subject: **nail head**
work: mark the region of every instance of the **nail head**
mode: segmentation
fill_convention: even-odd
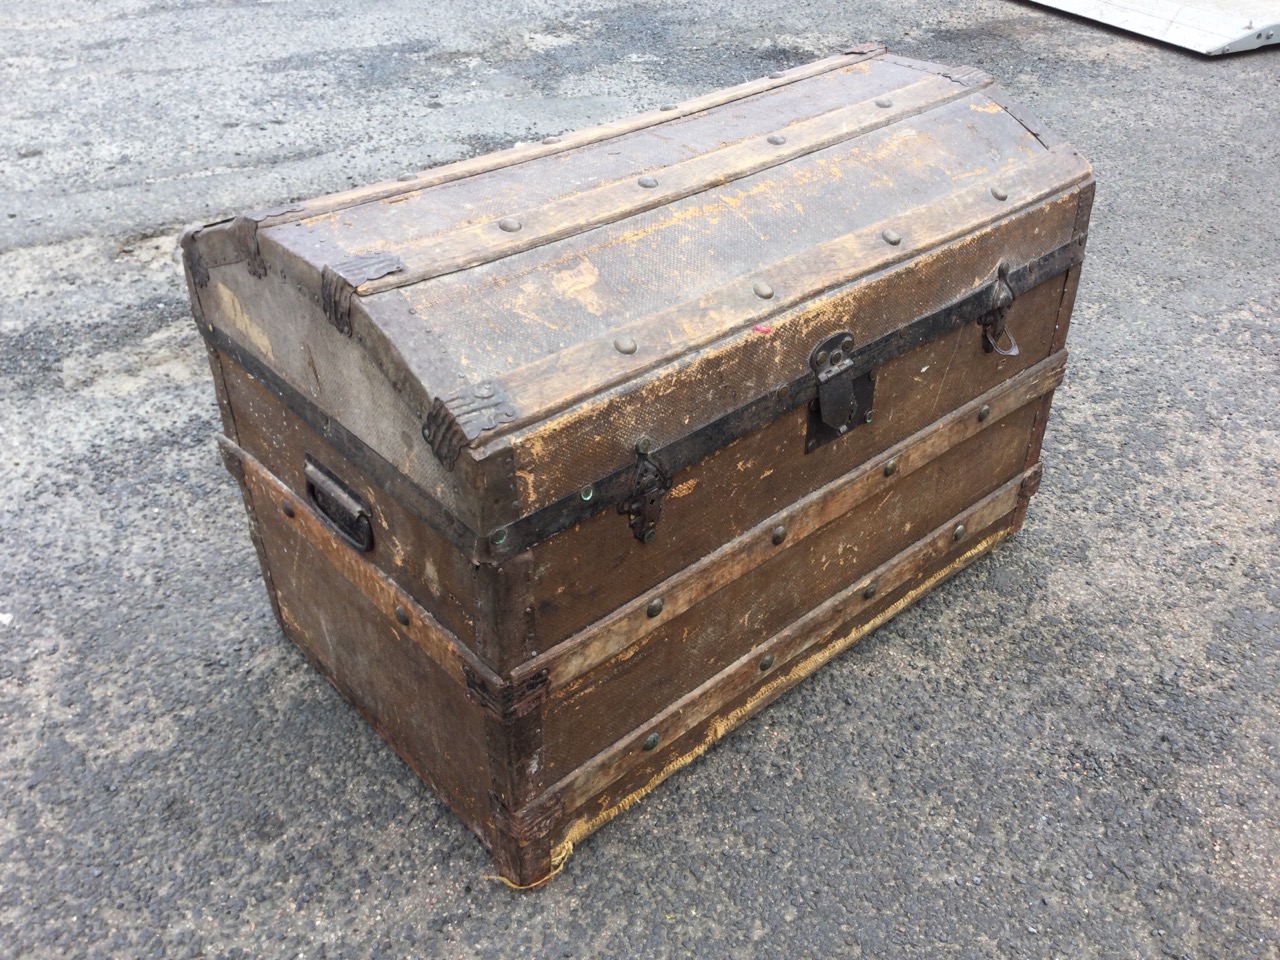
[[[626,336],[620,336],[614,340],[614,346],[617,351],[625,355],[630,355],[635,353],[638,348],[637,342],[632,337]]]
[[[786,139],[784,135],[774,134],[767,137],[767,142],[773,145],[782,145],[786,143]]]
[[[664,608],[664,601],[662,597],[657,597],[650,601],[646,609],[648,617],[654,618],[660,615]]]
[[[893,106],[893,101],[887,97],[880,97],[875,100],[876,106],[882,108],[889,108]]]
[[[505,232],[511,233],[519,231],[522,227],[521,223],[518,219],[512,218],[504,218],[499,221],[498,225],[501,230]]]
[[[290,499],[283,499],[281,502],[281,509],[285,516],[291,518],[295,517],[295,509]]]
[[[762,299],[771,299],[774,295],[774,290],[770,285],[762,281],[756,281],[752,288],[755,295]]]
[[[867,584],[864,589],[862,595],[864,599],[869,600],[873,599],[876,595],[878,590],[878,584],[874,581]]]
[[[1000,201],[1005,201],[1008,197],[1007,191],[999,186],[992,186],[990,192],[994,198]]]
[[[489,539],[493,545],[501,545],[506,541],[508,534],[508,530],[505,528],[499,528],[491,532]]]
[[[550,136],[543,138],[542,143],[546,145],[552,145],[557,144],[561,142],[561,138],[558,136]]]
[[[635,449],[638,454],[644,455],[649,453],[652,447],[652,443],[649,437],[640,437],[636,442]]]
[[[767,671],[775,664],[775,655],[771,653],[765,655],[761,660],[759,665],[760,671]]]
[[[966,528],[962,523],[955,528],[953,535],[953,540],[958,541],[962,540],[966,534]]]
[[[881,235],[883,240],[887,243],[895,246],[900,244],[902,238],[899,233],[891,229],[886,228]]]
[[[580,496],[583,501],[589,501],[593,498],[594,494],[593,486],[587,485],[582,488],[580,492]]]
[[[648,189],[656,188],[658,185],[658,181],[653,176],[645,176],[640,178],[639,178],[637,182],[640,187]]]
[[[884,464],[883,472],[885,477],[889,477],[895,475],[898,469],[898,462],[897,458],[892,458]]]
[[[396,606],[394,612],[397,620],[400,624],[408,626],[410,620],[409,615],[406,609],[402,606]]]
[[[772,533],[772,543],[775,545],[779,545],[784,542],[787,534],[786,526],[782,525],[778,525],[773,528]]]
[[[660,733],[654,732],[647,736],[643,744],[643,749],[646,751],[650,751],[656,748],[660,742]]]
[[[991,410],[989,405],[984,404],[978,411],[977,418],[980,422],[985,422],[990,416]]]

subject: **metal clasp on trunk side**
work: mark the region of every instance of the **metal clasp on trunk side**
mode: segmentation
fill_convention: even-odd
[[[981,322],[983,330],[983,343],[984,351],[989,353],[994,352],[1002,356],[1018,356],[1020,349],[1013,335],[1006,327],[1007,314],[1015,299],[1015,295],[1008,282],[1008,265],[1001,262],[994,285],[994,308],[982,317]],[[1007,338],[1008,347],[1001,347],[1001,341]]]
[[[846,434],[860,425],[871,421],[874,392],[874,374],[869,371],[855,376],[852,333],[842,331],[825,338],[812,352],[810,361],[817,383],[817,399],[811,404],[805,450],[809,452]]]
[[[643,438],[636,443],[638,459],[636,476],[631,495],[618,505],[618,512],[629,516],[629,526],[636,538],[644,543],[651,543],[656,535],[656,526],[660,518],[664,499],[671,486],[671,482],[665,471],[649,456],[651,445],[647,438]]]

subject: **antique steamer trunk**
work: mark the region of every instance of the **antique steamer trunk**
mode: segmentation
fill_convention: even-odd
[[[241,485],[272,603],[285,631],[488,846],[511,883],[536,884],[560,868],[573,845],[770,700],[1020,527],[1040,474],[1040,449],[1083,256],[1093,185],[1089,164],[975,71],[907,60],[867,47],[614,124],[427,171],[410,179],[244,216],[187,233],[183,241],[194,312],[207,343],[225,427],[224,458]]]

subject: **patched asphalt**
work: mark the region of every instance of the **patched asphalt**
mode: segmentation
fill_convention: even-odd
[[[8,957],[1126,957],[1207,960],[1280,957],[1280,606],[1278,485],[1280,381],[1279,50],[1208,60],[1014,2],[697,4],[317,2],[61,3],[0,3],[0,793],[0,955]],[[182,225],[376,180],[683,99],[874,39],[909,57],[980,66],[1094,162],[1099,190],[1064,382],[1044,442],[1045,480],[1021,534],[875,633],[580,846],[555,882],[532,895],[508,892],[473,838],[283,638],[267,605],[237,490],[217,460],[214,394],[172,247]]]

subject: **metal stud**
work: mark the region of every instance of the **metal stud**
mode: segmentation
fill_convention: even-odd
[[[782,145],[786,143],[786,139],[784,135],[774,134],[767,137],[767,142],[773,145]]]
[[[829,362],[833,365],[838,365],[842,360],[844,355],[841,350],[838,349],[831,352]]]
[[[762,299],[771,299],[774,295],[774,290],[770,285],[762,281],[756,281],[752,288],[755,295]]]
[[[953,533],[953,540],[958,542],[964,538],[966,534],[966,526],[960,523],[955,529]]]
[[[664,608],[664,599],[661,597],[656,597],[649,602],[646,609],[648,617],[655,618],[661,614]]]
[[[580,492],[580,497],[584,502],[589,501],[594,497],[594,488],[590,484],[582,488]]]
[[[498,528],[491,532],[489,539],[493,545],[498,546],[504,543],[508,536],[508,530],[505,528]]]
[[[650,452],[652,445],[650,438],[641,436],[636,442],[635,447],[637,454],[646,455]]]
[[[864,423],[871,423],[873,419],[873,410],[868,410],[864,415],[863,419]]]
[[[990,405],[985,404],[978,410],[977,418],[979,422],[985,422],[990,416],[991,412]]]
[[[883,469],[884,477],[892,477],[898,471],[898,462],[897,458],[892,458],[886,462]]]
[[[281,501],[281,509],[285,516],[292,519],[295,515],[295,510],[291,501],[286,498]]]
[[[636,181],[640,187],[648,189],[656,188],[658,185],[658,181],[653,176],[643,176]]]
[[[881,236],[884,241],[891,245],[897,246],[901,241],[901,235],[891,229],[887,228],[882,231]]]
[[[519,231],[522,227],[521,223],[518,219],[512,218],[504,218],[499,221],[498,225],[501,230],[505,232],[512,233]]]
[[[840,344],[840,349],[847,354],[852,350],[853,345],[853,341],[851,337],[845,337]]]
[[[656,530],[650,529],[645,531],[642,538],[642,542],[647,544],[653,542],[656,537]]]
[[[618,352],[627,355],[634,354],[638,348],[637,343],[632,337],[626,336],[619,336],[614,340],[613,345]]]
[[[775,662],[775,655],[771,653],[765,655],[761,660],[759,664],[759,668],[762,672],[771,669]]]
[[[651,751],[657,747],[660,742],[661,738],[659,733],[655,731],[649,734],[643,743],[643,749],[646,751]]]
[[[395,608],[394,613],[397,620],[401,625],[409,626],[410,619],[407,610],[402,606],[397,605]]]
[[[786,537],[787,533],[786,527],[783,525],[778,525],[773,528],[772,533],[772,543],[775,545],[779,545],[783,543]]]
[[[866,585],[862,593],[863,598],[866,600],[871,600],[876,596],[878,589],[878,585],[874,580]]]
[[[659,109],[663,111],[673,111],[678,109],[677,105],[672,103],[662,105]]]
[[[1007,191],[999,186],[993,186],[989,189],[992,195],[997,201],[1005,201],[1008,197]]]
[[[882,108],[889,108],[893,106],[893,101],[887,97],[880,97],[875,100],[876,106]]]
[[[473,389],[473,393],[475,397],[482,399],[492,398],[495,392],[495,387],[489,382],[477,384]]]
[[[768,79],[782,79],[786,74],[782,71],[776,71],[768,75]]]
[[[790,390],[787,384],[783,384],[776,389],[775,394],[775,398],[780,401],[786,401],[790,394]]]
[[[825,351],[820,351],[815,358],[816,362],[819,366],[825,365],[828,361],[830,355]]]
[[[552,145],[557,144],[561,142],[561,138],[558,136],[550,136],[543,138],[542,143],[546,145]]]

